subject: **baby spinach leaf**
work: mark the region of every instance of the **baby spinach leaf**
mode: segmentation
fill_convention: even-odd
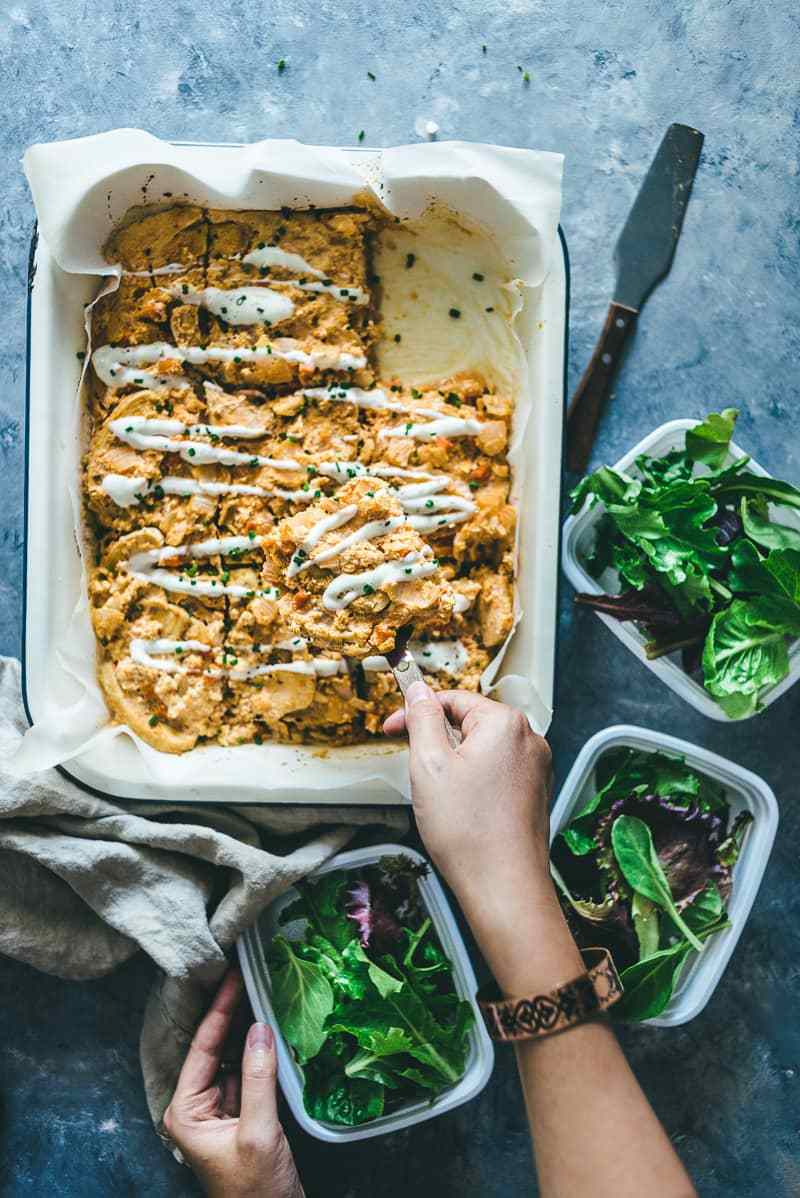
[[[760,694],[778,683],[786,676],[789,666],[787,636],[800,637],[800,608],[786,599],[775,596],[762,595],[751,599],[737,599],[727,608],[714,617],[704,646],[703,665],[705,687],[734,719],[753,712],[757,709]]]
[[[620,815],[614,822],[611,833],[611,840],[614,854],[624,877],[633,890],[657,905],[669,915],[697,951],[702,951],[702,944],[683,920],[673,900],[669,885],[656,853],[650,829],[644,821],[634,816]]]
[[[800,489],[791,484],[766,476],[758,475],[746,470],[739,470],[708,480],[711,491],[715,498],[728,502],[744,498],[758,500],[765,504],[769,503],[792,508],[800,508]]]
[[[741,514],[744,531],[751,540],[766,549],[787,549],[800,550],[800,529],[770,521],[767,504],[762,501],[741,499]]]
[[[348,1078],[341,1069],[329,1072],[316,1061],[312,1061],[305,1071],[304,1103],[307,1113],[313,1118],[327,1122],[349,1126],[354,1126],[379,1117],[384,1113],[384,1089],[383,1085],[362,1077]]]
[[[631,907],[631,914],[639,946],[640,961],[655,954],[659,950],[660,933],[658,909],[652,901],[640,894],[635,892],[632,898]]]
[[[728,454],[729,446],[738,414],[738,409],[728,408],[719,413],[710,413],[704,421],[686,432],[685,438],[686,456],[690,461],[705,464],[713,469],[717,469],[723,465]]]
[[[623,988],[623,995],[614,1008],[614,1018],[623,1021],[636,1022],[656,1017],[664,1011],[672,996],[677,978],[691,948],[690,944],[684,940],[628,967],[620,975]]]
[[[281,1031],[294,1049],[301,1064],[307,1062],[318,1053],[328,1035],[324,1023],[334,1007],[333,989],[324,971],[319,965],[301,958],[295,953],[291,944],[283,937],[278,936],[272,942],[269,958],[272,1002]]]
[[[612,563],[622,579],[637,590],[641,591],[652,584],[652,574],[648,566],[647,559],[643,552],[628,541],[616,541],[611,548]]]
[[[342,953],[344,970],[357,985],[344,986],[349,996],[355,998],[363,998],[367,994],[369,982],[373,985],[382,998],[403,988],[403,982],[370,960],[359,942],[355,940],[346,946]]]

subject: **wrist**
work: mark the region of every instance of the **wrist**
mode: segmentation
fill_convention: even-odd
[[[582,957],[569,929],[554,888],[548,876],[546,880],[539,878],[530,878],[526,885],[512,885],[485,890],[480,898],[466,897],[462,902],[465,913],[483,955],[501,991],[509,997],[548,992],[578,976],[583,970]]]

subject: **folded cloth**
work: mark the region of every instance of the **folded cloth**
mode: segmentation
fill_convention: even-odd
[[[151,1115],[158,1130],[190,1038],[209,1000],[209,990],[225,971],[228,956],[238,936],[276,896],[341,849],[360,826],[379,822],[383,833],[403,834],[408,825],[405,812],[385,809],[377,822],[374,810],[294,807],[251,807],[113,802],[85,792],[52,769],[20,778],[7,769],[28,725],[21,702],[19,662],[0,657],[0,952],[57,977],[86,980],[102,976],[141,949],[158,965],[161,973],[147,1004],[140,1045],[145,1090]]]

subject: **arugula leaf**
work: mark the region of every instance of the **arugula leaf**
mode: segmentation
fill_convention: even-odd
[[[370,960],[357,940],[347,945],[343,951],[342,955],[344,963],[350,973],[364,982],[360,992],[356,992],[352,987],[346,992],[352,997],[363,998],[367,992],[367,980],[374,986],[380,996],[384,998],[390,994],[402,989],[403,982]]]
[[[296,884],[301,898],[286,909],[282,922],[288,922],[305,916],[314,931],[340,950],[357,935],[356,927],[344,911],[344,891],[347,884],[347,873],[338,870],[322,876],[317,882],[306,881]]]
[[[650,829],[644,821],[633,816],[619,815],[614,822],[611,833],[613,851],[624,878],[634,891],[648,899],[666,912],[679,928],[696,951],[702,951],[702,944],[684,921],[674,902],[668,881],[657,856]]]
[[[457,1036],[454,1031],[441,1027],[427,1010],[425,1005],[409,985],[379,1000],[368,998],[358,1002],[338,1005],[328,1018],[325,1030],[346,1032],[355,1037],[360,1047],[378,1057],[404,1051],[439,1073],[446,1084],[454,1084],[463,1074],[466,1051],[462,1036]]]
[[[284,937],[278,936],[272,942],[269,957],[272,1002],[282,1033],[294,1049],[301,1064],[307,1062],[319,1052],[327,1036],[325,1022],[334,1007],[334,992],[321,966],[298,956],[291,945]]]
[[[787,598],[793,603],[800,605],[800,552],[792,549],[774,549],[763,559],[750,540],[742,539],[732,545],[729,581],[734,590],[759,594],[776,595]]]
[[[685,438],[686,456],[692,462],[703,463],[715,470],[723,466],[729,450],[729,445],[738,415],[738,409],[728,408],[718,414],[714,413],[709,414],[704,421],[686,432]]]
[[[622,579],[640,592],[652,584],[652,575],[647,562],[646,556],[638,548],[627,540],[614,542],[611,550],[612,564]]]
[[[655,954],[659,950],[660,934],[658,907],[650,900],[635,891],[631,904],[631,913],[635,932],[638,940],[640,960],[643,960]]]
[[[767,504],[761,501],[743,498],[741,502],[741,517],[744,530],[748,537],[762,547],[768,549],[787,549],[800,550],[800,530],[770,520]]]
[[[783,679],[789,670],[789,658],[786,638],[800,636],[800,608],[786,599],[775,596],[762,595],[751,599],[737,599],[714,617],[704,646],[703,661],[704,680],[706,688],[732,718],[739,718],[757,711],[760,695]]]

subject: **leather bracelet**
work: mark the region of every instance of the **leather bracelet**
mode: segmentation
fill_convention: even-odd
[[[480,988],[477,999],[489,1036],[496,1041],[518,1041],[550,1035],[580,1024],[609,1008],[622,996],[623,987],[608,949],[598,947],[583,950],[582,955],[587,968],[585,973],[547,994],[526,998],[515,997],[503,998],[493,984]]]

